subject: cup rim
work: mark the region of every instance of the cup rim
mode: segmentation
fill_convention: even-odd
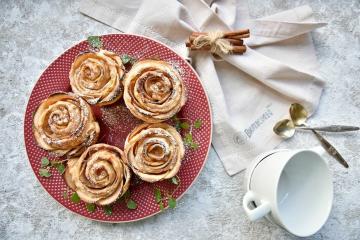
[[[262,153],[257,156],[246,170],[246,175],[245,173],[246,179],[246,187],[247,191],[252,190],[250,189],[251,181],[252,177],[255,170],[263,160],[272,155],[278,152],[289,151],[289,149],[272,149],[274,150],[267,151]]]

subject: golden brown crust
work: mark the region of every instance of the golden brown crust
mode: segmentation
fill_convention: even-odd
[[[140,61],[134,64],[130,71],[126,74],[124,82],[124,100],[127,107],[134,116],[148,123],[157,123],[169,119],[177,113],[186,102],[186,90],[182,79],[178,72],[168,63],[163,61],[149,59]]]
[[[125,143],[124,152],[131,168],[135,174],[145,181],[150,182],[156,182],[165,179],[173,178],[178,172],[185,153],[184,145],[181,137],[174,127],[164,123],[146,124],[146,123],[136,127],[128,136]]]
[[[105,144],[95,144],[87,149],[80,157],[79,159],[69,164],[67,171],[72,180],[67,182],[70,187],[74,187],[80,199],[87,203],[94,203],[100,205],[108,205],[114,202],[128,190],[130,183],[131,173],[123,153],[119,148]]]
[[[49,96],[47,99],[43,100],[35,112],[33,120],[33,131],[35,139],[39,147],[60,156],[65,156],[69,157],[78,156],[89,146],[97,142],[100,131],[99,125],[96,121],[94,117],[91,109],[84,99],[72,93],[58,92]]]
[[[69,75],[72,91],[85,99],[89,104],[101,106],[108,105],[113,103],[120,99],[123,93],[122,80],[125,70],[125,69],[119,56],[112,52],[104,50],[100,50],[99,52],[85,52],[77,56],[72,64]]]

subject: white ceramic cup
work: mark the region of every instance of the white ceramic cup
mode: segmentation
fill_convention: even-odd
[[[250,220],[254,221],[266,216],[291,233],[297,236],[309,236],[317,232],[325,223],[330,213],[333,199],[333,187],[331,174],[326,161],[321,156],[325,151],[320,147],[307,150],[284,150],[276,151],[260,160],[254,168],[249,176],[249,190],[245,195],[243,199],[243,207]],[[254,201],[257,206],[254,208],[250,207]]]

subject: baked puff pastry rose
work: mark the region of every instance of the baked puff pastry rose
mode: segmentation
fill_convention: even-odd
[[[89,147],[77,160],[71,159],[69,160],[65,174],[65,179],[70,188],[76,191],[81,200],[87,203],[94,203],[100,205],[108,205],[114,202],[128,190],[130,183],[131,173],[123,153],[119,148],[105,144],[96,144]]]
[[[176,175],[180,167],[185,151],[183,142],[181,137],[174,127],[164,123],[158,123],[154,124],[143,124],[135,128],[128,136],[125,143],[124,152],[128,160],[130,166],[135,174],[145,181],[150,182],[154,182],[171,178]]]
[[[100,130],[99,125],[95,120],[91,109],[84,99],[72,93],[59,92],[51,95],[46,99],[42,101],[38,108],[36,109],[33,120],[33,132],[38,146],[57,155],[62,156],[66,155],[67,157],[78,156],[89,146],[97,142]]]
[[[121,81],[124,75],[125,69],[119,56],[112,52],[104,50],[100,50],[99,52],[86,52],[77,56],[71,67],[69,75],[72,91],[85,99],[90,104],[101,106],[111,104],[117,101],[123,95],[123,89]]]
[[[134,116],[148,123],[156,123],[164,121],[170,118],[176,114],[186,102],[186,92],[184,84],[178,72],[167,62],[156,60],[143,60],[134,64],[131,70],[127,74],[124,80],[124,100],[127,107]]]

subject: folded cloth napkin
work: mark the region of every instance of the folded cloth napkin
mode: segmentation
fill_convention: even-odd
[[[208,52],[191,53],[193,66],[198,73],[208,94],[212,108],[214,128],[212,143],[228,174],[232,175],[246,168],[248,162],[261,152],[274,148],[281,142],[280,138],[273,133],[272,128],[277,121],[288,115],[288,109],[291,103],[298,102],[306,106],[310,113],[314,111],[320,98],[324,83],[318,73],[318,65],[309,31],[325,25],[314,20],[311,8],[307,6],[303,6],[267,17],[253,20],[249,16],[246,1],[237,2],[232,0],[213,1],[215,0],[184,0],[180,1],[168,0],[147,1],[143,0],[130,1],[122,0],[83,0],[80,9],[82,13],[124,32],[146,35],[166,44],[184,57],[188,57],[189,53],[184,43],[192,31],[213,31],[218,30],[225,31],[233,29],[250,28],[251,37],[245,42],[248,47],[245,55],[231,55],[221,56],[222,61],[215,60]]]

